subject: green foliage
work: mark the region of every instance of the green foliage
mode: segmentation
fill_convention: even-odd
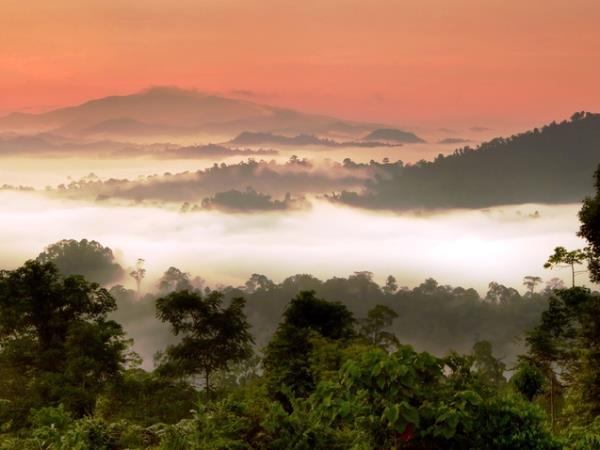
[[[579,249],[569,251],[560,246],[554,249],[554,253],[552,254],[544,265],[544,268],[563,267],[567,267],[571,269],[572,281],[572,287],[575,287],[575,277],[584,271],[576,271],[575,267],[582,264],[586,261],[590,259],[591,256],[589,248]]]
[[[290,303],[284,313],[284,324],[297,328],[310,329],[325,337],[332,339],[346,339],[354,336],[354,332],[353,328],[354,320],[352,314],[345,306],[338,302],[330,302],[316,297],[314,292],[311,291],[307,292],[300,292]]]
[[[564,446],[562,447],[566,450],[587,450],[600,448],[600,418],[595,418],[592,422],[586,425],[574,425],[567,428],[562,434]]]
[[[170,326],[178,341],[167,348],[155,372],[129,368],[128,344],[120,325],[105,317],[115,309],[115,301],[106,291],[80,277],[63,277],[52,264],[29,262],[22,268],[0,274],[0,449],[66,450],[161,449],[165,450],[228,449],[288,449],[307,450],[350,449],[558,449],[560,443],[552,436],[544,410],[529,401],[541,402],[550,382],[564,385],[566,403],[562,417],[578,416],[559,434],[566,448],[593,448],[598,441],[598,423],[593,418],[600,413],[600,297],[582,288],[559,290],[549,302],[539,325],[526,337],[530,354],[521,360],[510,386],[506,386],[504,362],[495,357],[491,342],[479,339],[469,354],[452,353],[442,359],[398,343],[390,330],[399,315],[384,303],[370,310],[356,333],[354,316],[345,305],[317,298],[314,292],[300,292],[290,303],[263,359],[263,374],[257,357],[250,359],[252,340],[244,311],[245,302],[237,296],[227,303],[220,292],[176,290],[156,301],[157,316]],[[443,291],[466,304],[472,300],[468,292],[456,293],[430,279],[414,290],[425,301]],[[372,281],[370,273],[360,272],[350,278],[358,299],[373,292],[391,298],[403,293],[383,293]],[[519,302],[497,285],[498,303],[485,303],[487,308],[520,309]],[[255,276],[254,295],[270,295],[280,288]],[[207,388],[213,386],[211,395],[200,395],[188,381],[204,374]],[[314,285],[315,279],[303,277],[295,281]],[[549,391],[559,396],[560,388]],[[293,286],[291,279],[281,285]]]
[[[148,426],[158,423],[174,423],[188,417],[195,406],[199,395],[189,384],[179,381],[161,377],[155,373],[150,373],[140,369],[131,369],[123,373],[122,377],[109,385],[101,397],[97,400],[95,414],[109,422],[124,420],[143,426]]]
[[[544,414],[538,407],[529,403],[521,398],[509,395],[497,395],[484,402],[477,415],[472,432],[464,442],[463,447],[454,447],[458,448],[525,450],[535,450],[540,449],[549,450],[562,448],[559,441],[552,436]]]
[[[357,192],[342,191],[339,195],[333,196],[333,200],[362,208],[397,210],[439,208],[479,208],[512,203],[517,199],[522,203],[567,203],[576,202],[591,192],[588,180],[598,163],[598,149],[600,145],[600,114],[584,113],[581,118],[549,124],[541,128],[504,138],[500,137],[481,144],[477,148],[465,147],[447,155],[441,154],[432,161],[420,161],[414,164],[395,163],[381,166],[381,174]]]
[[[322,422],[337,429],[339,433],[351,436],[353,446],[361,442],[369,448],[391,448],[401,440],[404,432],[418,426],[427,414],[434,415],[427,401],[429,395],[437,388],[442,374],[440,361],[426,354],[417,354],[407,347],[402,347],[391,355],[379,350],[364,353],[359,360],[348,360],[340,371],[338,380],[321,383],[311,399],[312,406]],[[420,410],[422,406],[429,411]]]
[[[367,317],[359,321],[359,333],[369,344],[379,346],[385,349],[397,347],[399,344],[398,338],[392,333],[386,330],[391,326],[398,315],[393,309],[385,305],[377,305],[367,313]]]
[[[590,247],[588,263],[588,268],[591,280],[597,283],[600,282],[600,165],[594,175],[594,186],[596,191],[594,197],[587,197],[584,201],[581,210],[579,211],[580,227],[578,235],[584,238],[588,241]]]
[[[531,401],[538,395],[542,393],[546,380],[543,372],[533,363],[525,359],[524,359],[519,362],[515,373],[510,380],[511,385],[528,400]]]
[[[274,336],[265,349],[265,357],[263,363],[272,393],[278,393],[284,386],[290,388],[297,396],[306,396],[314,389],[316,382],[310,368],[310,360],[313,344],[312,338],[320,336],[330,340],[347,340],[355,336],[354,329],[354,319],[350,311],[342,303],[330,302],[316,298],[313,291],[302,291],[290,303],[284,314],[284,320],[279,326]]]
[[[223,294],[213,290],[204,299],[199,292],[185,291],[174,292],[156,301],[157,315],[163,322],[168,322],[174,334],[181,337],[181,341],[168,347],[160,362],[159,372],[179,376],[192,376],[198,374],[204,374],[206,392],[210,391],[210,375],[218,370],[226,370],[230,364],[242,361],[251,356],[253,339],[249,331],[250,326],[243,311],[245,303],[244,298],[234,298],[228,306],[223,306]]]
[[[474,344],[472,355],[474,367],[477,373],[488,383],[496,387],[502,386],[506,381],[504,374],[506,368],[505,364],[493,356],[492,347],[491,343],[488,341],[479,341]]]
[[[553,419],[558,408],[555,403],[559,393],[557,389],[564,388],[564,398],[567,402],[564,412],[563,421],[575,420],[579,423],[588,423],[600,414],[600,296],[593,294],[586,288],[575,287],[556,291],[556,296],[550,300],[547,310],[543,312],[539,325],[529,332],[526,339],[529,351],[528,357],[540,370],[546,378],[546,385],[549,389],[549,410]]]
[[[10,401],[5,411],[16,425],[24,425],[31,408],[62,404],[77,417],[91,413],[97,396],[106,384],[117,377],[129,358],[127,351],[129,345],[119,324],[106,319],[106,314],[116,308],[114,299],[96,284],[87,283],[81,276],[61,276],[53,264],[28,261],[24,266],[13,271],[0,271],[0,397]]]
[[[451,369],[442,360],[425,353],[416,353],[409,347],[403,346],[391,354],[373,349],[364,353],[357,359],[348,360],[341,369],[337,380],[321,382],[309,400],[310,408],[305,423],[313,434],[321,428],[321,434],[335,441],[333,448],[377,449],[384,448],[437,448],[452,449],[475,448],[506,449],[547,449],[558,448],[545,425],[543,413],[536,407],[514,396],[478,391],[477,377],[462,377],[463,386],[459,388]],[[324,432],[323,427],[331,428]]]

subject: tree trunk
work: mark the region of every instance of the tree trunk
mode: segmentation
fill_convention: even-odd
[[[575,273],[574,264],[571,264],[572,272],[572,287],[575,287]]]
[[[210,394],[209,375],[209,370],[206,370],[205,373],[205,387],[206,397],[208,401],[210,398]]]
[[[551,426],[551,430],[553,434],[554,432],[555,413],[554,408],[554,375],[552,371],[551,372],[551,377],[550,382],[551,380],[550,399],[550,404]]]

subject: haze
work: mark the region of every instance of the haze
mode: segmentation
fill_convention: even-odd
[[[50,200],[39,194],[0,192],[0,200],[4,206],[0,214],[0,245],[3,249],[0,266],[11,268],[36,255],[48,244],[66,237],[78,239],[93,238],[114,249],[125,267],[133,267],[136,258],[145,258],[148,271],[147,289],[152,290],[156,281],[169,266],[173,265],[205,279],[212,285],[223,283],[241,285],[253,273],[264,273],[278,281],[297,273],[311,273],[319,277],[346,276],[360,270],[372,271],[379,282],[392,273],[402,285],[413,287],[430,276],[442,283],[474,287],[484,294],[490,280],[519,287],[524,274],[568,278],[568,273],[560,270],[548,275],[541,265],[556,242],[569,246],[581,246],[581,241],[575,237],[577,205],[556,206],[528,205],[495,208],[483,211],[451,211],[420,215],[409,213],[398,215],[368,213],[317,202],[310,211],[291,213],[272,213],[256,215],[209,213],[184,214],[157,208],[91,206],[85,203]]]

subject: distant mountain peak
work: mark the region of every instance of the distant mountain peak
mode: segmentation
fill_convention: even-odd
[[[365,133],[377,125],[342,120],[337,118],[255,103],[251,101],[225,97],[173,86],[153,86],[132,94],[109,96],[90,100],[78,105],[60,108],[40,114],[10,115],[0,119],[0,131],[17,131],[38,132],[51,131],[61,134],[80,137],[100,131],[107,136],[115,132],[120,136],[127,135],[132,138],[163,134],[167,131],[180,135],[195,135],[199,133],[236,134],[242,131],[319,134],[327,134],[342,129],[353,130],[352,134]]]
[[[379,128],[374,130],[362,139],[368,141],[379,141],[399,143],[425,143],[426,141],[414,134],[414,133],[395,128]]]
[[[214,95],[205,93],[201,91],[194,89],[183,88],[175,85],[159,85],[157,86],[151,86],[139,91],[134,95],[152,97],[178,97],[201,98],[217,97]]]

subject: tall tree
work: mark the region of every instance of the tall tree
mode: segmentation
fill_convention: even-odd
[[[542,282],[542,278],[537,276],[525,276],[524,279],[523,284],[527,289],[530,295],[533,295],[536,286]]]
[[[507,287],[503,285],[493,281],[488,284],[488,291],[486,294],[485,300],[492,303],[497,304],[503,305],[512,303],[520,299],[520,294],[516,289]]]
[[[245,290],[249,293],[253,293],[258,290],[269,291],[275,287],[275,283],[269,279],[265,275],[259,274],[252,274],[250,278],[246,281],[245,286]]]
[[[189,290],[193,289],[189,273],[183,272],[178,268],[171,266],[163,275],[159,281],[158,286],[161,294],[167,294],[174,291]]]
[[[399,346],[399,341],[395,334],[386,330],[391,326],[398,315],[393,309],[385,305],[377,305],[367,312],[367,317],[359,320],[359,333],[369,344],[379,346],[385,349],[395,348]]]
[[[86,282],[81,276],[63,276],[53,264],[36,261],[27,261],[24,266],[12,271],[0,271],[0,355],[2,376],[8,373],[16,376],[17,384],[13,383],[14,391],[9,390],[11,383],[0,383],[0,398],[12,400],[17,410],[16,415],[24,414],[31,407],[63,403],[74,414],[79,416],[91,413],[96,397],[108,381],[114,379],[128,361],[127,349],[129,344],[120,325],[106,318],[107,314],[115,309],[115,302],[105,289],[100,288],[98,284]]]
[[[590,254],[589,249],[577,249],[570,251],[561,246],[554,248],[554,253],[552,254],[544,265],[544,268],[554,268],[552,267],[570,268],[572,279],[572,287],[575,287],[575,278],[578,274],[585,273],[585,270],[576,270],[576,267],[582,264],[589,259]]]
[[[164,322],[169,323],[174,334],[181,337],[180,343],[168,346],[160,361],[159,369],[162,373],[188,376],[203,375],[206,394],[210,396],[211,376],[216,370],[227,370],[230,364],[240,362],[252,356],[253,339],[249,331],[250,326],[244,313],[245,299],[235,297],[227,307],[223,303],[223,294],[217,291],[211,291],[204,299],[200,292],[183,290],[174,292],[156,300],[157,317]]]
[[[102,285],[107,285],[121,280],[125,274],[124,270],[117,262],[112,250],[103,246],[96,241],[65,239],[49,245],[43,252],[38,255],[37,260],[43,263],[49,262],[53,262],[63,275],[83,275],[88,281],[96,282]]]
[[[600,165],[594,175],[594,185],[597,193],[592,197],[587,197],[583,202],[582,208],[579,212],[579,218],[581,223],[578,235],[584,238],[588,241],[590,247],[588,263],[588,268],[591,280],[599,284],[600,280]]]
[[[382,287],[382,291],[386,294],[390,294],[389,295],[393,294],[398,290],[398,286],[397,281],[395,277],[391,275],[389,275],[386,280],[386,284]]]
[[[476,371],[488,382],[492,385],[497,387],[505,383],[504,373],[506,366],[502,361],[493,356],[492,344],[488,341],[484,340],[483,341],[479,341],[474,344],[472,353],[473,359],[473,364]]]
[[[267,346],[263,363],[270,387],[275,394],[283,387],[290,388],[296,395],[307,396],[315,387],[315,380],[310,370],[310,357],[313,349],[312,336],[319,336],[329,340],[338,341],[347,340],[355,336],[354,327],[355,321],[352,314],[345,305],[338,302],[330,302],[316,297],[314,291],[302,291],[292,300],[285,311],[283,320],[279,325],[273,337]]]
[[[142,280],[144,279],[146,274],[146,270],[144,267],[144,259],[139,258],[136,262],[136,267],[130,272],[130,276],[136,281],[136,286],[138,294],[140,293],[141,285]]]
[[[529,360],[535,363],[546,376],[549,393],[549,408],[553,423],[557,415],[556,398],[558,389],[564,387],[568,399],[577,405],[579,421],[591,420],[600,414],[600,296],[581,287],[556,291],[556,296],[550,299],[547,310],[543,312],[539,325],[529,332],[526,340],[529,351]]]

